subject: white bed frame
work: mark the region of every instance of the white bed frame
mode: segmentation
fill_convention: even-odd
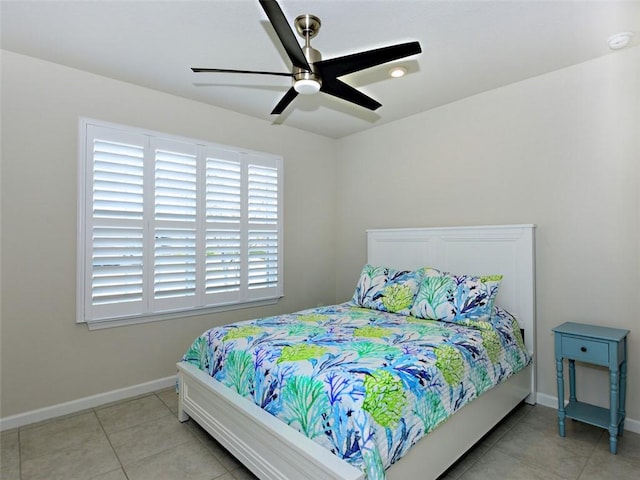
[[[502,226],[390,229],[368,231],[368,263],[402,269],[412,269],[429,266],[456,273],[479,275],[502,274],[503,279],[496,303],[516,315],[525,333],[525,343],[531,354],[535,353],[535,294],[534,225],[506,225]],[[192,365],[180,362],[178,366],[179,398],[179,419],[184,422],[191,417],[258,477],[264,480],[326,480],[363,480],[364,474],[305,436],[216,381]],[[409,453],[387,471],[387,480],[403,480],[408,478],[435,479],[443,473],[472,446],[523,400],[533,404],[536,390],[535,365],[530,366],[468,404],[414,446]]]

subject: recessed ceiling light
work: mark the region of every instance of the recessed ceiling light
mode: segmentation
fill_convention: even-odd
[[[633,34],[632,32],[620,32],[609,37],[608,41],[608,45],[610,49],[614,50],[618,50],[623,48],[627,46],[632,38]]]
[[[407,69],[404,67],[395,67],[389,70],[389,75],[394,78],[399,78],[403,76],[407,73]]]

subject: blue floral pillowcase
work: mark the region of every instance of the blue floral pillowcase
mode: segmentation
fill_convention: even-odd
[[[424,268],[413,271],[401,271],[386,267],[367,264],[363,268],[351,303],[367,308],[432,320],[437,320],[456,323],[466,323],[470,320],[491,316],[494,303],[503,275],[478,276],[457,275],[432,268]]]
[[[457,275],[432,268],[423,268],[422,273],[422,280],[414,303],[410,311],[410,315],[415,317],[457,323],[461,323],[468,319],[491,316],[494,303],[503,275],[476,276],[466,275]]]
[[[422,271],[401,271],[386,267],[367,264],[363,268],[351,302],[366,308],[408,316],[419,288],[422,277]]]

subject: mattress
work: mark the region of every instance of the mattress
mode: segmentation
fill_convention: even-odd
[[[457,323],[429,320],[364,308],[347,303],[242,322],[210,329],[195,339],[183,358],[220,382],[364,472],[368,479],[382,479],[386,468],[398,460],[420,439],[473,399],[527,366],[531,359],[524,346],[516,319],[505,310],[494,306],[491,314]]]

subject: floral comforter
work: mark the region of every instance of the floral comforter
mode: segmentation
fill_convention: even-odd
[[[237,323],[208,330],[195,340],[183,358],[224,384],[366,473],[368,479],[383,479],[385,469],[402,457],[421,437],[435,428],[453,413],[488,389],[525,367],[531,360],[523,344],[517,322],[508,312],[494,307],[492,316],[467,320],[466,325],[421,319],[357,307],[347,303],[284,315]]]

